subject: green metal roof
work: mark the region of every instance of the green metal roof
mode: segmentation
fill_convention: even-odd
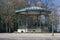
[[[14,11],[17,12],[22,12],[34,10],[39,11],[37,10],[42,11],[49,11],[45,8],[44,8],[33,6],[34,7],[29,7],[22,9]]]
[[[16,12],[21,12],[26,11],[26,9],[22,9],[20,10],[16,10]]]

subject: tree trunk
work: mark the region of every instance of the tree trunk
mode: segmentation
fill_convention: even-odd
[[[8,31],[7,22],[6,25],[6,34]]]
[[[9,26],[9,28],[9,34],[11,31]]]

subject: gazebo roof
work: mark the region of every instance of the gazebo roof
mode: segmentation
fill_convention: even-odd
[[[45,8],[38,7],[34,6],[31,7],[27,7],[19,10],[14,11],[17,12],[21,12],[32,11],[32,10],[35,11],[50,11]]]

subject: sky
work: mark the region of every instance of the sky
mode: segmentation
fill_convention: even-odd
[[[54,3],[56,6],[60,6],[60,0],[55,0]],[[58,11],[57,11],[60,16],[60,7],[57,8]]]
[[[56,5],[60,5],[60,0],[54,0],[54,2]]]
[[[52,0],[53,3],[54,4],[53,7],[60,6],[60,0]],[[57,10],[57,14],[60,15],[60,7],[58,7]],[[46,0],[41,0],[45,3],[46,3]],[[49,4],[48,7],[49,8],[51,8]],[[51,0],[50,0],[50,1],[51,1]]]

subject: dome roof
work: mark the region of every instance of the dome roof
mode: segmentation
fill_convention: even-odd
[[[30,6],[32,7],[28,7],[18,10],[15,11],[17,12],[21,12],[30,11],[34,10],[32,11],[49,11],[45,8],[38,7],[34,6]]]

